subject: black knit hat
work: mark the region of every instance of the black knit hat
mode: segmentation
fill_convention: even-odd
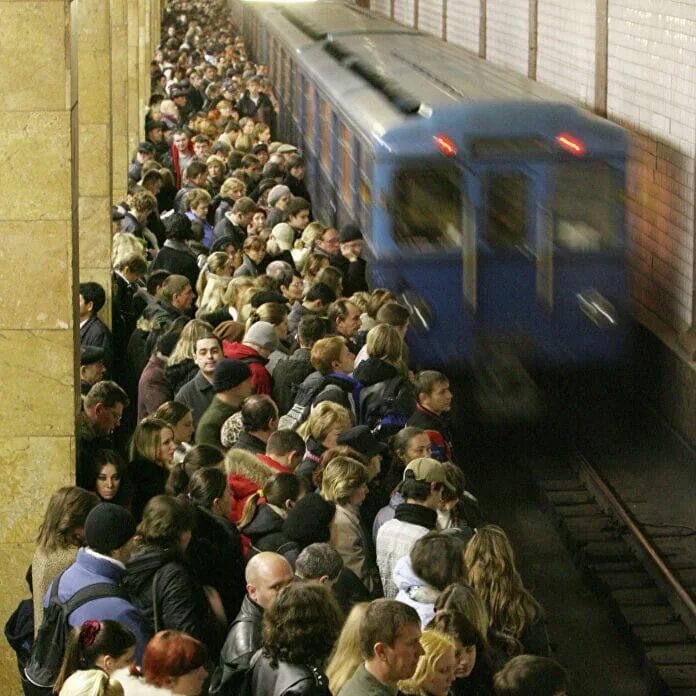
[[[340,230],[340,242],[343,243],[360,240],[362,240],[363,236],[360,230],[356,225],[352,224],[347,224]]]
[[[247,379],[251,377],[251,371],[247,363],[237,360],[228,359],[224,358],[218,362],[214,369],[213,378],[213,389],[217,393],[229,390],[235,388]]]
[[[136,523],[134,518],[128,510],[116,504],[103,502],[97,505],[91,510],[86,519],[84,529],[85,539],[88,547],[99,553],[106,555],[123,546],[132,538],[136,531]]]
[[[336,508],[335,504],[322,498],[318,493],[311,492],[306,494],[299,500],[295,504],[288,513],[283,525],[283,530],[289,539],[303,548],[313,543],[328,542],[330,535],[330,524],[335,514]]]

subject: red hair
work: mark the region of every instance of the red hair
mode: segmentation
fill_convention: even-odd
[[[148,683],[159,687],[165,686],[170,678],[175,678],[191,672],[204,665],[208,657],[206,645],[182,632],[174,630],[163,630],[154,635],[147,645],[144,652],[141,671],[143,676]]]

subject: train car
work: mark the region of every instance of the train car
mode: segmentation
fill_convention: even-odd
[[[416,363],[434,365],[469,363],[491,350],[516,355],[529,367],[586,366],[623,360],[630,326],[627,308],[624,195],[628,141],[624,130],[578,106],[562,94],[442,41],[394,23],[348,3],[321,1],[309,4],[244,4],[243,20],[256,60],[267,61],[281,99],[280,137],[296,139],[308,163],[307,177],[317,218],[338,226],[356,220],[364,232],[372,286],[388,287],[413,309],[413,329],[409,342]]]

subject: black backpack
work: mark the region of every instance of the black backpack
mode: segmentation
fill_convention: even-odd
[[[367,425],[376,437],[383,441],[387,439],[403,428],[414,411],[417,403],[414,389],[410,381],[400,375],[363,388],[360,393],[358,412],[358,424]]]
[[[27,680],[36,686],[49,689],[54,685],[61,668],[70,627],[68,620],[71,613],[89,601],[109,597],[129,599],[124,590],[117,585],[110,583],[99,583],[87,586],[77,592],[65,602],[61,602],[58,597],[59,583],[65,571],[63,571],[53,580],[49,602],[44,612],[43,620],[34,641],[30,658],[24,671]]]
[[[285,429],[296,430],[308,418],[314,403],[322,397],[327,398],[332,394],[340,399],[346,393],[339,386],[331,383],[323,376],[313,373],[298,388],[293,405],[289,411],[279,419],[278,429]]]

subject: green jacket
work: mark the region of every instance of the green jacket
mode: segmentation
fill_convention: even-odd
[[[396,696],[397,689],[386,686],[375,679],[366,669],[364,663],[357,667],[353,675],[338,692],[338,696]]]
[[[225,403],[215,396],[201,418],[196,428],[195,443],[212,445],[224,450],[221,441],[221,430],[223,425],[227,419],[240,409],[237,407],[231,406]]]

